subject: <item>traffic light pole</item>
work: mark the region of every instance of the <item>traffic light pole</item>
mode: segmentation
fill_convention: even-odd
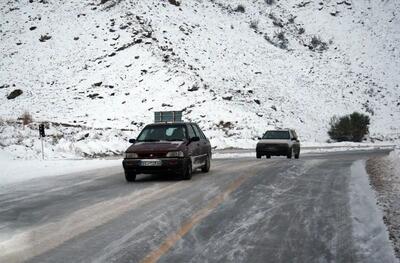
[[[44,160],[44,148],[43,137],[41,137],[41,142],[42,156],[42,160]]]
[[[41,139],[41,143],[42,155],[42,160],[44,160],[44,144],[43,139],[45,136],[45,129],[44,124],[40,124],[39,127],[39,135]]]

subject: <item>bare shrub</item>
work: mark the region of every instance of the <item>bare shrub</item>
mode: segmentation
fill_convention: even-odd
[[[275,32],[273,37],[272,38],[270,37],[266,34],[264,35],[264,39],[268,41],[268,42],[276,47],[283,49],[287,49],[288,47],[288,40],[285,35],[285,32],[282,30]]]
[[[288,45],[288,40],[285,35],[285,32],[283,31],[277,31],[276,33],[275,31],[275,36],[278,40],[278,47],[282,49],[287,49]]]
[[[269,13],[268,17],[273,20],[276,20],[277,19],[273,13]]]
[[[32,123],[33,120],[31,114],[28,112],[24,112],[22,116],[20,118],[22,121],[23,125],[27,125],[31,123]]]
[[[284,23],[283,23],[282,19],[281,19],[277,17],[272,13],[271,12],[268,16],[268,19],[269,17],[272,21],[273,25],[279,27],[283,28],[284,27]]]
[[[250,28],[254,29],[256,32],[258,30],[258,26],[259,22],[258,20],[253,20],[251,21],[250,22]]]
[[[264,39],[268,41],[269,43],[274,45],[275,44],[272,39],[267,35],[269,34],[264,34]]]
[[[321,38],[317,36],[313,36],[311,39],[309,47],[312,50],[320,51],[324,51],[327,50],[327,43],[321,40]]]
[[[275,36],[278,38],[276,39],[283,40],[285,39],[285,35],[284,31],[279,31],[275,32]]]
[[[245,8],[244,5],[240,4],[234,9],[235,12],[239,12],[244,13],[245,12]]]
[[[269,5],[271,5],[275,3],[275,0],[265,0],[265,3]]]

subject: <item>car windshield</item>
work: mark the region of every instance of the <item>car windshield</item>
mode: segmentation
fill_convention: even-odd
[[[153,126],[148,126],[144,128],[138,137],[137,141],[147,142],[158,141],[182,141],[187,138],[186,134],[186,130],[184,126],[182,125],[155,125]]]
[[[290,139],[290,136],[288,131],[268,131],[264,134],[263,139]]]

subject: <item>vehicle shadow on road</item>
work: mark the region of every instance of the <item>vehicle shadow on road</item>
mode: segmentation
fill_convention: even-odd
[[[168,182],[185,181],[179,176],[181,175],[171,174],[138,174],[136,178],[135,183],[140,183],[159,182]],[[193,171],[192,178],[192,180],[203,174],[199,171]]]

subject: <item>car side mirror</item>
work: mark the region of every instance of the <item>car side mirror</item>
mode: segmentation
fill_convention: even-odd
[[[298,141],[298,139],[297,138],[293,138],[290,140],[294,141]]]
[[[195,142],[200,141],[200,138],[196,136],[197,137],[192,137],[190,140],[190,142]]]
[[[137,141],[134,139],[129,139],[129,143],[135,144],[134,143]]]
[[[263,139],[261,137],[257,137],[258,141],[259,140]]]

